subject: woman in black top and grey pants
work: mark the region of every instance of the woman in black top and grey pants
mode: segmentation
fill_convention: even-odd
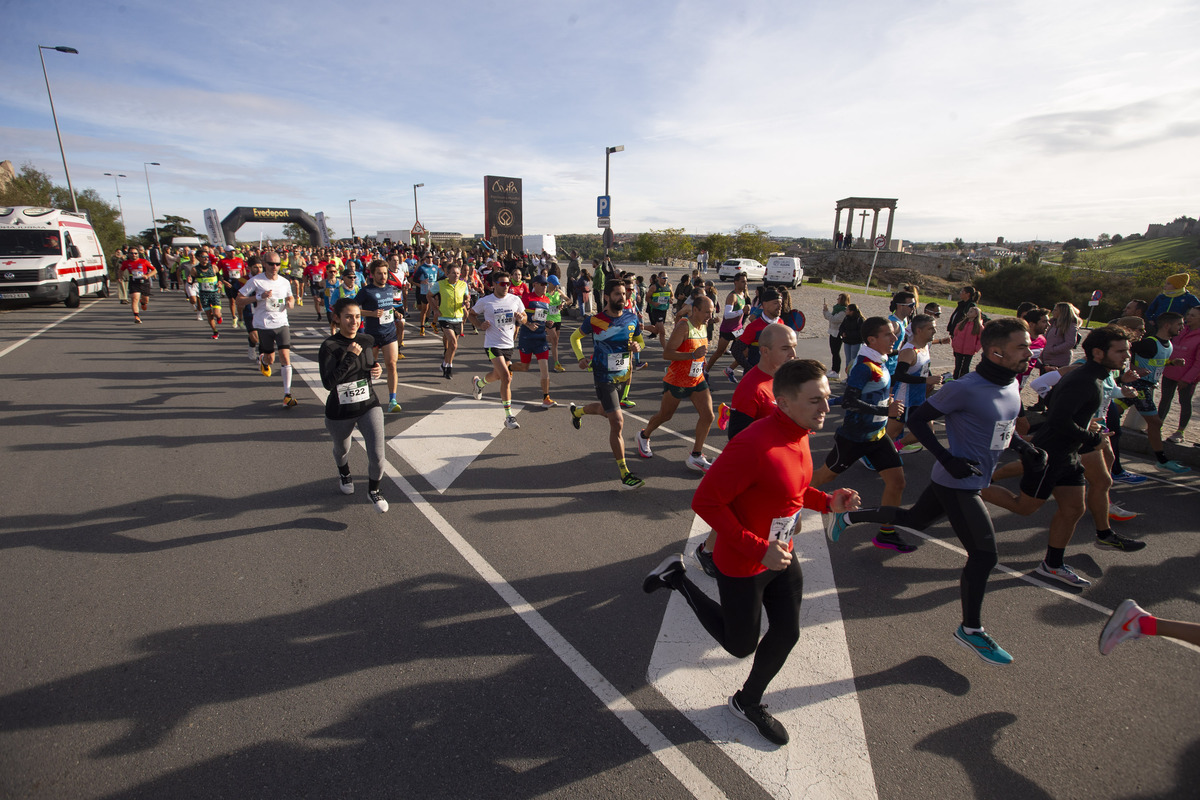
[[[381,497],[380,486],[383,473],[384,443],[384,414],[370,381],[381,376],[381,366],[374,358],[374,338],[360,332],[361,308],[350,298],[342,298],[333,305],[332,316],[338,331],[322,343],[318,356],[319,369],[323,386],[329,392],[326,402],[326,428],[333,438],[333,452],[339,475],[341,492],[348,495],[355,492],[347,459],[354,429],[358,428],[366,443],[369,464],[368,479],[368,497],[380,513],[388,511],[388,502]]]

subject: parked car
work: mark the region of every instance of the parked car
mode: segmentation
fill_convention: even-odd
[[[764,285],[777,285],[795,288],[799,286],[803,279],[804,272],[803,265],[800,259],[796,257],[778,256],[773,256],[768,259],[765,270]]]
[[[740,272],[745,272],[750,280],[759,280],[765,277],[766,269],[760,262],[753,259],[741,258],[731,258],[722,263],[718,271],[718,279],[723,280],[732,280]]]

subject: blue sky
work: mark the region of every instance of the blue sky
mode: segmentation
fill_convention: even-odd
[[[73,182],[116,200],[110,171],[127,174],[120,187],[129,231],[151,224],[142,162],[150,161],[155,210],[201,221],[204,207],[224,215],[238,205],[283,206],[325,212],[338,236],[350,233],[346,201],[353,198],[357,233],[412,226],[414,182],[426,228],[474,234],[483,230],[483,175],[522,177],[526,233],[594,232],[596,196],[603,192],[605,145],[625,145],[612,159],[613,228],[621,232],[674,226],[701,234],[753,223],[781,235],[832,236],[835,200],[849,196],[898,197],[895,236],[918,240],[1058,239],[1144,231],[1146,224],[1199,213],[1200,17],[1188,0],[1011,2],[657,2],[344,2],[40,2],[5,1],[0,36],[0,159],[33,164],[65,183],[36,45],[72,45],[81,55],[45,53]],[[248,224],[239,238],[257,238],[261,228]]]

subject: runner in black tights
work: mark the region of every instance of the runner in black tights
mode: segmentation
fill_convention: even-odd
[[[863,522],[894,524],[921,531],[945,515],[969,556],[960,579],[962,623],[954,633],[955,639],[990,664],[1009,665],[1013,657],[983,630],[980,612],[989,574],[998,561],[992,520],[979,493],[988,483],[1003,450],[1013,448],[1035,468],[1045,463],[1045,453],[1012,434],[1021,405],[1017,376],[1024,372],[1031,354],[1027,329],[1023,322],[1009,318],[990,321],[982,333],[983,357],[976,371],[950,384],[913,410],[908,420],[910,430],[937,459],[930,484],[911,508],[886,507],[826,515],[825,522],[830,539],[836,542],[847,525]],[[943,447],[932,430],[930,422],[944,416],[950,447]]]

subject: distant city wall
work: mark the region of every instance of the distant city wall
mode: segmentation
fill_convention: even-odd
[[[908,269],[949,281],[971,281],[980,271],[974,264],[953,258],[949,255],[925,255],[880,251],[875,266],[875,270]],[[823,277],[831,277],[836,274],[839,278],[854,279],[865,278],[870,270],[874,251],[858,250],[836,250],[808,253],[801,256],[807,272]]]
[[[978,267],[972,263],[946,255],[925,255],[880,251],[875,267],[877,271],[896,269],[906,269],[954,282],[972,281],[979,273]],[[835,276],[852,281],[865,280],[871,267],[874,250],[832,250],[828,251],[817,251],[799,254],[807,274],[827,278]],[[697,268],[695,260],[667,259],[667,266],[689,270]],[[710,262],[710,271],[714,271],[720,265]]]

